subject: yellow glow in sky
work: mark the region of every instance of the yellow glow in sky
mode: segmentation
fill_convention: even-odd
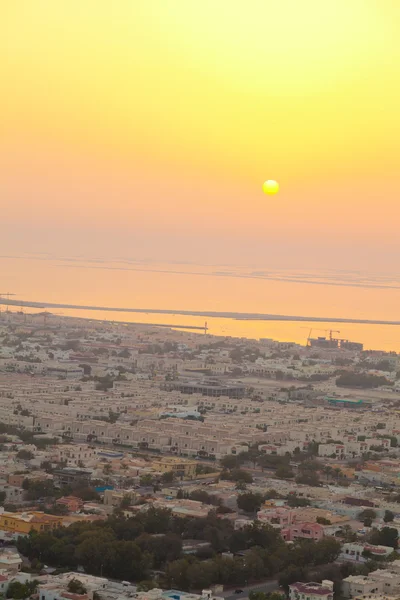
[[[63,224],[155,230],[173,224],[200,236],[206,222],[212,231],[234,232],[245,227],[250,233],[304,236],[305,230],[322,232],[341,226],[343,235],[366,238],[376,235],[384,240],[397,235],[398,216],[400,136],[399,115],[400,3],[392,0],[201,0],[16,0],[1,7],[0,37],[2,96],[0,152],[1,195],[8,203],[4,219]],[[276,208],[264,208],[259,186],[271,173],[285,189],[285,216]]]

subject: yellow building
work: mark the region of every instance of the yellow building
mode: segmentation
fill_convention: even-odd
[[[22,513],[16,513],[4,511],[0,513],[0,530],[14,533],[29,534],[30,531],[34,530],[38,532],[51,531],[61,526],[63,518],[62,516],[56,516],[37,511],[33,511]]]
[[[178,458],[179,457],[163,457],[153,461],[152,466],[155,470],[163,473],[172,471],[177,477],[184,477],[190,479],[196,476],[196,472],[197,462]]]

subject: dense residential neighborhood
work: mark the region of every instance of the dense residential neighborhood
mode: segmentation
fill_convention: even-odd
[[[33,595],[41,600],[122,600],[133,597],[145,600],[186,600],[230,598],[311,600],[371,597],[378,600],[400,596],[400,556],[397,552],[400,527],[400,416],[399,357],[393,353],[365,351],[357,344],[345,347],[309,344],[301,345],[264,340],[227,338],[154,327],[100,322],[38,314],[6,312],[0,320],[0,536],[0,594],[19,600]]]

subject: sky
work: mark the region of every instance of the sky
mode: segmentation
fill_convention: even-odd
[[[395,268],[398,260],[400,169],[400,85],[399,81],[400,41],[398,34],[399,0],[200,0],[15,0],[0,3],[0,71],[2,94],[0,117],[0,193],[2,221],[1,252],[46,252],[212,263],[258,264],[290,267]],[[271,198],[262,194],[262,182],[271,178],[280,181],[280,194]]]

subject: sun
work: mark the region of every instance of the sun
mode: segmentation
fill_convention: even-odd
[[[265,194],[269,195],[273,195],[279,192],[279,185],[277,181],[273,180],[268,180],[264,182],[263,186],[263,190]]]

